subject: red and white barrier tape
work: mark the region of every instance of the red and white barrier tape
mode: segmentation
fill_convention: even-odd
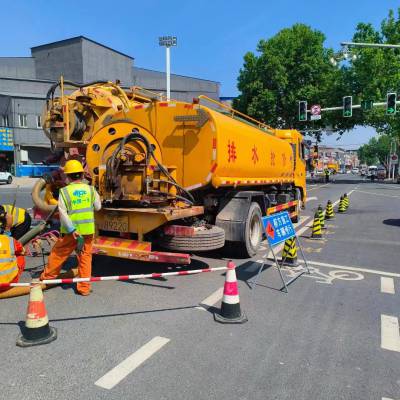
[[[107,276],[101,277],[79,278],[51,279],[34,282],[18,283],[0,283],[0,288],[7,287],[28,287],[34,284],[40,283],[47,284],[68,284],[80,282],[88,282],[111,281],[121,281],[142,279],[151,278],[157,278],[171,276],[190,275],[209,272],[222,271],[235,268],[226,266],[226,267],[209,268],[205,269],[191,270],[163,273],[156,273],[133,275]]]

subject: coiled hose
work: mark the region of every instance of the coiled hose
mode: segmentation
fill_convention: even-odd
[[[181,186],[180,186],[163,165],[159,162],[154,153],[153,147],[146,137],[137,131],[134,131],[123,137],[119,144],[114,150],[111,156],[107,161],[107,165],[105,177],[106,185],[107,189],[110,190],[114,188],[116,183],[116,179],[118,175],[118,170],[120,163],[120,159],[116,157],[123,149],[128,142],[138,141],[143,143],[146,148],[146,154],[145,163],[147,171],[151,156],[162,173],[167,176],[169,180],[165,182],[175,186],[179,190],[180,195],[175,196],[179,199],[193,205],[195,201],[193,196]],[[147,189],[147,184],[146,187],[146,194],[148,194]],[[163,193],[157,191],[159,194]]]

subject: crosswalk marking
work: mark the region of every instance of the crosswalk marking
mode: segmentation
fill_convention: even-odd
[[[400,339],[399,322],[397,317],[381,314],[381,347],[386,350],[395,351],[400,352]]]
[[[391,294],[395,294],[394,282],[393,278],[385,277],[381,277],[381,292],[384,293]]]

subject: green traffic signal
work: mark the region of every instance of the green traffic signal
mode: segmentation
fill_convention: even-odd
[[[388,115],[392,115],[396,114],[396,106],[397,94],[395,93],[388,93],[387,96],[387,103],[386,114]]]
[[[299,101],[299,121],[307,121],[307,101]]]
[[[352,115],[352,96],[344,96],[343,99],[343,117],[351,117]]]

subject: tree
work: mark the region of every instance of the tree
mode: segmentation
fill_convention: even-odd
[[[342,98],[345,88],[342,69],[332,66],[329,60],[333,55],[333,50],[324,47],[325,36],[320,32],[302,24],[295,24],[291,28],[283,29],[275,36],[267,40],[260,40],[257,47],[258,55],[248,52],[244,57],[244,64],[240,71],[238,79],[238,88],[241,93],[234,102],[234,107],[249,115],[275,127],[306,129],[330,126],[335,130],[343,130],[352,128],[358,121],[353,118],[343,119],[341,113],[325,113],[321,121],[303,123],[298,121],[298,100],[307,100],[309,105],[318,104],[324,106],[341,105]]]
[[[388,163],[388,157],[390,154],[390,146],[392,138],[388,135],[380,135],[378,138],[372,137],[368,143],[360,147],[358,151],[358,156],[362,164],[372,165],[378,163],[382,164],[388,171],[389,166]]]
[[[358,102],[364,99],[371,99],[377,102],[386,101],[386,97],[387,93],[392,91],[400,94],[400,49],[366,48],[353,47],[352,52],[357,56],[356,60],[352,60],[347,66],[343,68],[343,77],[345,84]],[[400,10],[399,8],[396,19],[394,12],[390,10],[387,18],[382,21],[380,31],[376,30],[371,24],[359,23],[356,28],[356,31],[353,37],[353,42],[382,43],[396,44],[400,43]],[[389,135],[400,138],[400,119],[399,114],[392,116],[385,115],[385,109],[381,107],[364,114],[360,111],[355,111],[355,115],[360,119],[362,125],[369,125],[374,127],[380,133]]]

